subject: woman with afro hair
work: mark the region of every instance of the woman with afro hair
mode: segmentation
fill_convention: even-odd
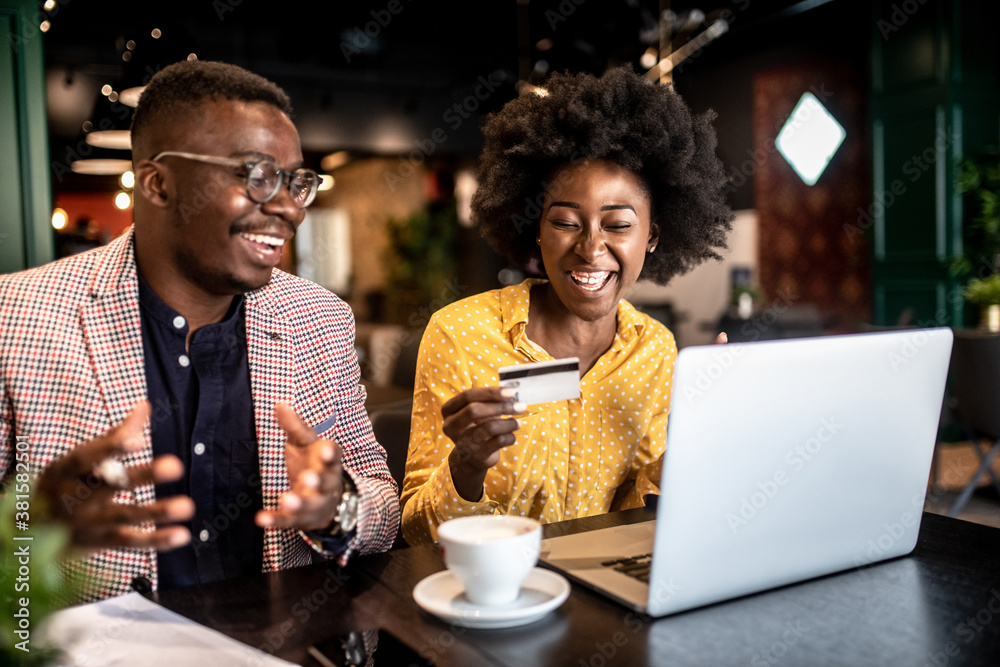
[[[725,173],[715,153],[714,113],[694,116],[674,89],[648,81],[627,68],[614,68],[600,77],[587,74],[553,74],[542,91],[524,93],[487,118],[478,189],[472,201],[473,216],[492,247],[534,276],[519,284],[462,299],[436,312],[424,333],[419,352],[407,465],[402,495],[404,536],[410,544],[435,541],[437,525],[451,518],[472,514],[513,514],[530,516],[544,523],[642,505],[645,495],[658,493],[659,467],[665,447],[670,381],[677,348],[671,332],[622,298],[639,277],[663,284],[707,259],[718,259],[734,217],[724,201]],[[499,367],[570,357],[579,358],[581,398],[529,405],[518,402],[514,390],[497,386]]]

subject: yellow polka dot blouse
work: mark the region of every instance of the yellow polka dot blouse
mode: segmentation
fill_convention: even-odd
[[[425,331],[419,350],[408,457],[402,495],[404,536],[410,544],[436,541],[436,528],[444,520],[470,514],[524,514],[544,523],[592,515],[641,504],[643,495],[658,492],[660,457],[664,451],[671,375],[677,350],[672,332],[623,300],[618,307],[617,334],[611,347],[582,378],[580,399],[532,405],[518,418],[517,442],[503,450],[500,462],[487,472],[480,502],[462,500],[453,486],[448,459],[453,443],[443,432],[441,405],[467,388],[498,385],[498,368],[553,358],[525,337],[531,286],[543,281],[530,279],[520,284],[463,299],[435,312]],[[612,507],[618,488],[633,479],[636,485]]]

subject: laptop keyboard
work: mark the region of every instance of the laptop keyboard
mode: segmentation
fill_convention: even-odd
[[[649,582],[652,554],[649,553],[640,555],[601,562],[601,566],[608,567],[648,584]]]

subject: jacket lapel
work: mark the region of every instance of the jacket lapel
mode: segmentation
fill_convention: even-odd
[[[81,326],[96,379],[108,413],[94,418],[107,418],[107,428],[122,421],[138,401],[145,399],[147,394],[138,299],[138,280],[133,251],[133,230],[110,243],[100,258],[87,287],[86,301],[80,308]],[[134,574],[141,573],[150,578],[155,587],[157,581],[156,554],[151,548],[126,554],[119,551],[108,552],[106,556],[115,568]],[[143,485],[132,491],[119,492],[122,501],[144,504],[155,500],[154,485]],[[152,458],[151,432],[148,424],[144,429],[145,448],[125,458],[125,464],[132,465],[151,462]],[[102,591],[102,595],[122,593],[121,587]],[[143,563],[136,569],[136,560]]]
[[[246,295],[245,310],[248,354],[262,485],[263,508],[276,509],[280,495],[289,488],[284,453],[285,436],[274,415],[275,404],[282,402],[294,406],[294,366],[292,329],[282,314],[280,304],[270,297],[266,287]],[[264,570],[273,570],[282,567],[279,557],[284,550],[280,543],[289,539],[291,530],[267,529],[265,533]]]
[[[122,421],[138,401],[145,399],[147,394],[138,299],[137,273],[132,250],[132,232],[112,242],[97,264],[87,289],[87,299],[80,309],[81,325],[97,382],[108,412],[109,427]],[[129,462],[148,462],[151,458],[151,443],[147,427],[145,435],[148,447]]]

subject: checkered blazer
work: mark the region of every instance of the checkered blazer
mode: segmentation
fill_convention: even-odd
[[[137,401],[147,398],[132,229],[105,247],[19,273],[0,276],[0,483],[6,484],[15,472],[12,464],[16,438],[28,439],[32,474],[73,447],[98,436],[123,419]],[[285,401],[324,436],[342,444],[344,467],[353,477],[362,496],[357,535],[341,557],[389,549],[399,525],[398,495],[381,446],[375,440],[364,405],[364,391],[354,346],[354,318],[348,306],[332,293],[306,280],[275,270],[270,284],[245,296],[248,353],[262,483],[263,507],[273,509],[288,485],[284,454],[284,434],[274,418],[274,405]],[[157,588],[156,552],[148,549],[115,549],[96,553],[80,564],[91,581],[84,597],[91,599],[127,593],[134,578],[145,577]],[[267,529],[264,538],[263,569],[267,571],[311,563],[312,549],[296,530]],[[154,499],[154,488],[149,485],[118,495],[124,503],[148,503]],[[129,456],[126,465],[151,462],[152,448],[148,424],[145,450]],[[157,419],[157,406],[152,406],[152,420]]]

